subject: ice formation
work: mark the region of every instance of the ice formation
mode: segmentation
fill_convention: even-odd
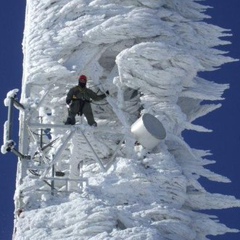
[[[204,22],[206,7],[193,0],[40,0],[27,0],[23,47],[24,57],[24,75],[22,85],[21,103],[25,106],[25,111],[20,111],[20,151],[30,156],[31,160],[22,159],[18,164],[17,185],[15,197],[16,213],[14,239],[33,239],[106,240],[110,239],[179,240],[204,240],[209,236],[238,231],[219,223],[216,217],[202,213],[198,210],[240,207],[240,201],[231,196],[226,196],[207,192],[198,181],[201,176],[213,181],[229,182],[229,179],[204,168],[213,161],[207,159],[208,151],[192,149],[184,140],[181,133],[185,130],[210,131],[203,126],[194,125],[193,121],[221,106],[216,101],[222,100],[222,94],[229,86],[211,82],[199,77],[198,72],[213,70],[228,62],[235,61],[219,50],[213,47],[229,43],[219,38],[230,34],[223,29]],[[88,86],[97,92],[110,91],[110,95],[100,104],[92,104],[98,127],[94,129],[86,124],[85,119],[78,119],[78,125],[71,127],[63,125],[67,112],[65,97],[69,88],[77,84],[77,78],[81,73],[89,77]],[[130,130],[131,126],[143,112],[151,114],[161,122],[166,130],[166,138],[150,152],[136,144]],[[112,164],[107,165],[116,147],[119,148]],[[65,186],[65,178],[71,179],[69,186]],[[54,171],[65,174],[63,176],[54,176]],[[215,101],[211,104],[204,104],[204,100]],[[102,167],[96,159],[96,154],[101,161]]]

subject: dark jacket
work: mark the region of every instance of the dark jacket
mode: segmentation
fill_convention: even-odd
[[[79,86],[74,86],[76,87],[71,88],[68,93],[66,99],[66,103],[69,104],[71,103],[70,107],[71,111],[71,112],[76,114],[80,112],[83,107],[84,104],[89,103],[92,101],[90,100],[99,101],[105,98],[107,96],[104,94],[98,95],[93,91],[92,90],[87,88],[83,88]]]

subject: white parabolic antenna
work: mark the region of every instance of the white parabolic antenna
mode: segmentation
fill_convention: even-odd
[[[141,116],[137,121],[133,123],[131,127],[131,131],[135,137],[138,142],[144,147],[149,150],[152,149],[157,146],[160,142],[162,140],[166,137],[166,131],[162,124],[157,118],[152,115],[148,113],[146,113]]]

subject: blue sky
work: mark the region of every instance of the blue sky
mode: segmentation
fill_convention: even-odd
[[[197,123],[201,124],[214,131],[211,133],[202,133],[204,134],[194,133],[190,134],[186,139],[190,146],[202,149],[209,149],[213,154],[210,159],[216,160],[216,164],[209,167],[212,171],[223,175],[231,179],[232,183],[228,184],[217,183],[213,183],[203,180],[204,187],[210,192],[214,192],[229,195],[233,195],[239,199],[240,199],[240,187],[239,180],[240,160],[238,151],[240,147],[240,93],[240,62],[231,63],[223,65],[220,70],[202,74],[206,79],[220,83],[229,83],[231,88],[224,93],[225,100],[221,102],[223,106],[219,109],[198,120]],[[238,59],[240,58],[240,5],[240,1],[238,0],[219,1],[219,2],[209,0],[205,2],[210,5],[215,7],[207,12],[213,18],[207,22],[209,22],[224,28],[227,29],[231,29],[232,37],[228,38],[233,44],[225,46],[222,49],[228,52],[231,57]],[[221,222],[230,227],[240,229],[240,209],[233,208],[228,210],[211,211],[211,213],[218,216]],[[216,240],[224,240],[228,239],[235,240],[240,240],[240,233],[213,237],[209,238]]]
[[[211,192],[233,195],[240,199],[239,171],[240,167],[238,150],[240,146],[240,97],[239,93],[240,87],[240,69],[239,62],[224,65],[220,70],[209,73],[204,73],[204,77],[212,81],[219,83],[230,83],[231,88],[223,96],[227,99],[221,103],[224,105],[219,109],[197,121],[199,123],[215,131],[212,133],[194,133],[188,134],[184,137],[190,146],[201,149],[209,149],[213,154],[212,159],[216,160],[216,164],[212,165],[210,169],[231,179],[232,184],[212,183],[202,180],[203,185]],[[21,89],[22,67],[22,44],[25,9],[25,1],[8,0],[3,2],[0,11],[0,33],[1,31],[0,46],[1,51],[0,60],[1,86],[0,97],[1,102],[0,107],[1,113],[0,134],[2,137],[3,125],[7,117],[7,108],[2,104],[7,92],[15,88]],[[16,168],[17,158],[12,153],[5,155],[0,154],[0,187],[1,191],[0,200],[0,239],[7,240],[11,240],[13,229],[13,198],[15,187]],[[215,7],[208,12],[212,17],[211,22],[219,26],[232,30],[233,35],[230,39],[233,44],[223,47],[226,51],[230,52],[229,55],[235,58],[240,58],[240,1],[236,0],[220,1],[221,2],[207,0],[205,3]],[[229,209],[231,210],[210,211],[219,217],[220,221],[233,228],[240,228],[240,209]],[[240,240],[240,234],[232,234],[223,236],[211,237],[211,239],[222,240],[228,239],[235,240]],[[15,112],[14,138],[18,143],[18,111]]]
[[[0,107],[1,114],[0,123],[0,135],[2,139],[3,133],[3,125],[7,117],[7,108],[3,105],[3,101],[8,91],[15,88],[21,89],[22,67],[22,49],[21,42],[22,44],[24,22],[25,8],[25,1],[8,0],[2,2],[0,10],[0,31],[1,35],[0,40],[0,70],[1,76]],[[5,240],[10,240],[13,232],[13,210],[14,212],[13,197],[15,186],[16,170],[17,158],[12,154],[2,155],[0,152],[0,187],[1,191],[0,198],[0,239]],[[15,112],[15,117],[14,136],[17,143],[18,139],[18,120],[17,122],[18,112]]]

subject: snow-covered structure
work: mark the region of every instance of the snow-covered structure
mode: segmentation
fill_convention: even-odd
[[[24,57],[24,71],[21,100],[24,110],[20,110],[20,152],[27,158],[19,159],[15,199],[16,213],[14,239],[59,239],[77,240],[82,239],[129,239],[178,240],[207,239],[207,235],[215,235],[238,231],[219,223],[215,217],[204,214],[199,210],[239,207],[240,201],[231,196],[207,192],[197,180],[202,176],[212,181],[229,182],[227,178],[210,171],[204,167],[214,161],[207,160],[208,152],[191,148],[183,139],[182,134],[183,130],[210,131],[202,126],[195,125],[193,121],[220,107],[215,101],[223,100],[222,94],[229,86],[208,81],[199,77],[198,72],[211,71],[225,63],[234,61],[222,52],[213,47],[229,43],[219,38],[229,34],[223,29],[204,22],[206,7],[193,0],[27,0],[23,47]],[[88,86],[97,92],[105,92],[109,90],[110,94],[104,101],[92,104],[98,128],[89,127],[83,117],[75,126],[63,125],[67,115],[65,99],[67,91],[76,84],[79,74],[85,74],[89,77]],[[163,125],[166,130],[166,138],[156,147],[150,151],[137,143],[131,131],[131,126],[143,113],[148,113],[156,117]],[[215,102],[205,105],[205,100]]]

